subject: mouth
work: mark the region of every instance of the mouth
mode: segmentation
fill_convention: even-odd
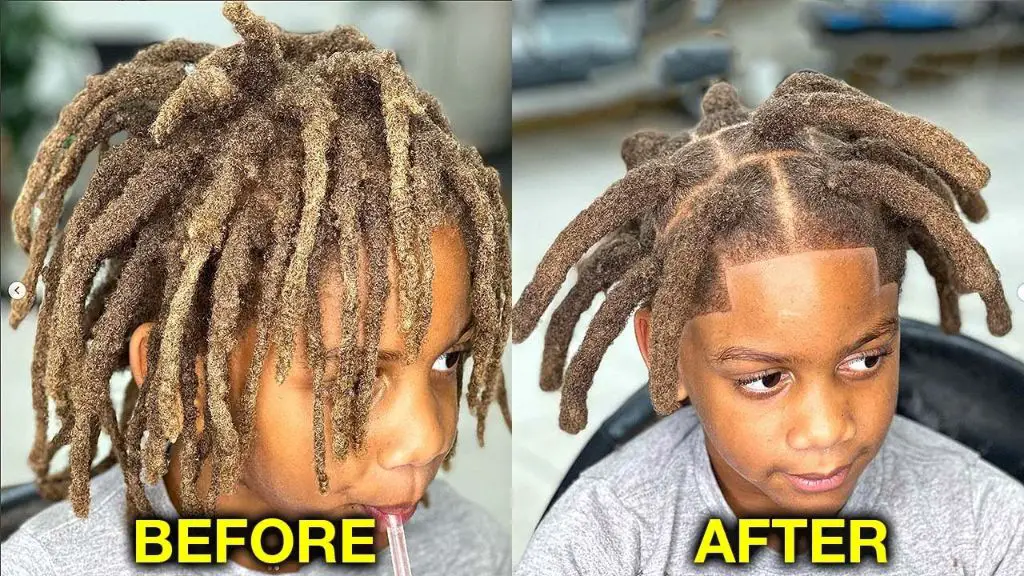
[[[417,509],[417,503],[404,503],[402,504],[383,506],[364,506],[367,511],[375,518],[378,526],[385,527],[387,524],[387,517],[391,515],[398,517],[403,524],[409,521]]]
[[[851,468],[850,464],[822,473],[810,473],[794,474],[784,473],[784,475],[797,490],[809,493],[822,493],[832,491],[837,489],[843,485],[848,475]]]

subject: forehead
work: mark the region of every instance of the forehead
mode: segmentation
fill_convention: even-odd
[[[745,264],[725,267],[724,276],[729,308],[725,311],[708,313],[694,318],[687,327],[691,333],[706,343],[727,341],[766,350],[782,352],[799,347],[810,348],[854,340],[867,328],[896,313],[898,289],[895,283],[880,285],[878,266],[874,248],[860,248],[813,251],[775,257]]]
[[[435,276],[434,283],[468,285],[470,276],[468,247],[464,241],[462,231],[454,225],[446,223],[433,227],[430,233],[430,246],[433,270]],[[324,264],[324,269],[321,275],[321,300],[341,298],[345,292],[344,279],[348,271],[343,272],[340,258],[330,257]],[[380,274],[378,270],[371,271],[364,241],[360,241],[357,248],[358,258],[358,269],[357,273],[358,287],[361,297],[365,297],[370,272]],[[398,282],[398,259],[394,245],[390,244],[386,272],[391,292],[395,295]]]
[[[427,336],[428,340],[439,338],[444,339],[465,326],[470,314],[470,262],[469,255],[460,230],[453,226],[444,225],[434,228],[431,233],[430,242],[433,270],[430,288],[431,292],[432,316]],[[338,259],[333,259],[326,263],[321,284],[320,297],[324,321],[323,330],[324,345],[329,347],[340,339],[341,326],[328,319],[336,319],[341,317],[345,294],[341,265]],[[399,283],[396,254],[392,248],[388,261],[387,271],[389,292],[382,317],[380,348],[385,349],[399,349],[403,347],[399,324]],[[365,308],[368,286],[368,274],[380,272],[370,270],[364,248],[359,248],[358,294],[360,311]]]

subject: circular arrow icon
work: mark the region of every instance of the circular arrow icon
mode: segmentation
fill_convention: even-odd
[[[9,287],[9,294],[12,299],[19,300],[26,296],[27,292],[26,286],[22,283],[17,281],[12,283]]]

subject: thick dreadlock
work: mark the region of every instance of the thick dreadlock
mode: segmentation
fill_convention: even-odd
[[[436,101],[411,83],[392,52],[378,50],[356,29],[343,26],[321,34],[287,34],[238,2],[226,2],[223,11],[244,41],[224,49],[177,39],[145,49],[130,62],[88,80],[41,145],[13,214],[15,238],[31,257],[25,277],[27,297],[14,303],[10,323],[16,327],[30,311],[40,275],[48,291],[40,307],[32,368],[32,387],[37,429],[30,462],[46,497],[68,497],[79,517],[89,512],[89,477],[118,462],[122,465],[132,514],[151,512],[139,474],[152,483],[168,469],[166,442],[182,441],[185,512],[210,511],[218,496],[234,486],[251,443],[257,384],[272,341],[279,351],[277,382],[288,374],[297,330],[307,330],[315,394],[315,469],[321,491],[327,490],[324,408],[332,400],[333,454],[340,458],[362,447],[375,374],[381,317],[389,290],[387,268],[391,253],[397,264],[401,327],[410,359],[417,355],[432,313],[430,232],[440,224],[457,224],[471,256],[474,366],[467,391],[467,404],[477,417],[480,443],[488,406],[496,396],[509,423],[500,359],[509,325],[510,291],[507,220],[496,171],[484,165],[477,151],[458,144]],[[326,382],[317,285],[324,263],[333,255],[341,261],[343,288],[341,359],[338,378]],[[110,376],[128,365],[127,344],[135,326],[155,322],[149,341],[147,375],[119,421],[110,397]],[[243,326],[256,322],[256,349],[236,414],[229,409],[228,359]],[[88,154],[99,147],[100,162],[44,268],[44,260],[60,220],[65,196]],[[208,461],[214,465],[214,481],[202,504],[196,486],[200,468]],[[207,392],[202,415],[196,408],[199,386],[195,360],[204,354]],[[70,467],[59,475],[49,472],[54,453],[70,444]],[[112,454],[93,469],[101,429],[112,439]],[[357,274],[361,251],[368,264],[368,288],[361,296]],[[51,440],[47,432],[51,399],[62,427]],[[365,301],[363,340],[357,347],[360,296]],[[121,132],[128,136],[118,145],[109,144]]]
[[[559,233],[512,312],[512,339],[521,342],[532,332],[575,262],[578,280],[552,315],[546,334],[540,386],[546,390],[562,388],[560,426],[571,434],[582,430],[587,422],[586,397],[601,358],[638,306],[652,308],[651,399],[658,413],[667,414],[677,409],[677,364],[679,336],[686,321],[700,314],[729,308],[721,272],[725,262],[737,264],[800,251],[861,246],[875,247],[883,280],[901,282],[908,245],[920,254],[937,285],[943,330],[956,333],[960,327],[958,295],[978,291],[987,308],[989,331],[1000,336],[1011,330],[1010,314],[997,272],[983,247],[968,232],[957,213],[956,204],[971,221],[980,221],[988,209],[978,193],[990,177],[988,169],[953,135],[917,117],[900,113],[842,82],[813,71],[790,75],[758,109],[745,109],[730,84],[715,84],[702,102],[703,118],[693,130],[676,136],[647,131],[628,137],[621,150],[628,172]],[[570,340],[581,315],[601,292],[607,293],[569,367],[565,368]]]

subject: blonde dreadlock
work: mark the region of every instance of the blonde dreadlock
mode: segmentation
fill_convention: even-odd
[[[480,443],[488,406],[496,397],[510,427],[500,361],[509,325],[508,225],[496,171],[484,165],[476,150],[459,145],[435,100],[412,84],[391,52],[378,50],[356,29],[347,26],[316,34],[290,34],[257,16],[242,2],[225,2],[223,12],[243,41],[226,49],[177,39],[150,47],[106,74],[90,77],[41,144],[13,214],[15,238],[31,259],[24,277],[28,297],[14,302],[10,322],[16,328],[30,311],[39,277],[48,291],[40,306],[32,369],[36,434],[30,460],[43,494],[51,498],[68,497],[79,517],[89,512],[89,477],[119,462],[124,470],[131,514],[151,513],[139,473],[152,483],[168,469],[166,442],[182,442],[183,513],[206,511],[238,480],[241,460],[250,448],[259,376],[272,341],[280,352],[276,380],[288,375],[296,330],[309,329],[309,354],[314,371],[315,470],[321,491],[327,490],[324,406],[332,400],[333,454],[340,458],[362,447],[376,361],[382,311],[389,291],[387,268],[392,249],[397,263],[400,322],[409,358],[417,355],[432,313],[430,231],[443,222],[456,222],[471,255],[474,366],[466,401],[477,418]],[[325,382],[317,284],[323,264],[333,253],[342,262],[344,304],[341,315],[343,357],[338,378]],[[110,397],[110,376],[127,366],[127,344],[134,327],[154,321],[148,344],[147,375],[119,421]],[[235,415],[229,408],[228,359],[245,322],[256,322],[256,349]],[[102,157],[44,268],[67,194],[90,151],[99,148]],[[365,247],[369,267],[363,344],[357,347],[359,312],[358,253]],[[215,478],[204,502],[197,492],[198,471],[211,461]],[[205,355],[206,401],[199,414],[195,359]],[[56,451],[70,444],[70,467],[52,474],[49,465]],[[100,431],[111,437],[112,454],[93,468]],[[62,427],[52,439],[46,434],[51,400]],[[110,145],[118,133],[128,134],[122,143]]]

